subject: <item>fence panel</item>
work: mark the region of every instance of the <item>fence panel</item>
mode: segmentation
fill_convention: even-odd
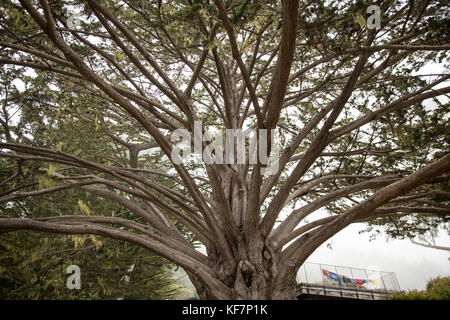
[[[389,294],[400,290],[395,273],[382,271],[323,264],[313,263],[307,262],[302,265],[297,274],[297,283],[308,288],[320,288],[321,293],[330,295],[346,297],[369,299],[376,299],[383,295]]]

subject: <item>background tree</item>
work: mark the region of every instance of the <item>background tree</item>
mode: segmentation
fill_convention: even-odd
[[[414,290],[393,295],[393,296],[388,299],[395,300],[450,300],[450,277],[436,277],[428,281],[425,290],[421,291]]]
[[[11,98],[6,85],[2,95],[3,108],[1,154],[10,172],[2,184],[8,188],[0,199],[4,204],[27,197],[36,197],[75,187],[114,201],[131,212],[133,218],[116,217],[105,211],[93,215],[33,216],[0,218],[0,232],[31,230],[68,234],[92,234],[129,242],[148,249],[184,268],[201,298],[230,299],[278,299],[295,297],[295,274],[304,261],[322,243],[353,222],[381,222],[418,218],[427,225],[449,215],[448,171],[450,167],[448,119],[448,7],[445,1],[373,1],[380,9],[381,29],[366,27],[367,5],[364,1],[203,1],[199,0],[147,1],[18,1],[5,1],[1,10],[1,59],[4,72],[15,79],[25,76],[25,70],[34,69],[37,77],[23,81],[27,89],[35,88],[33,94]],[[263,176],[266,165],[261,158],[251,165],[248,153],[244,164],[179,163],[171,156],[174,146],[170,138],[174,129],[185,128],[192,137],[197,120],[203,121],[203,130],[212,125],[224,129],[270,129],[258,136],[270,141],[274,128],[281,130],[279,169]],[[28,121],[22,107],[45,114],[42,126],[50,124],[62,136],[73,127],[95,130],[91,140],[79,145],[59,144],[58,139],[41,144],[27,133]],[[440,73],[422,73],[429,62],[439,63]],[[41,177],[51,177],[53,184],[36,188]],[[326,215],[310,222],[307,218],[315,211]],[[93,143],[105,146],[101,153],[92,152]],[[200,243],[206,248],[204,253],[194,249]]]
[[[156,256],[141,248],[120,242],[113,242],[109,240],[99,241],[98,237],[76,236],[50,236],[37,233],[23,232],[2,235],[0,245],[2,252],[0,256],[0,296],[1,300],[16,299],[49,299],[53,300],[58,299],[68,300],[77,299],[149,299],[153,300],[172,299],[176,298],[184,292],[183,288],[177,284],[172,268],[163,258]],[[71,290],[67,288],[66,283],[68,277],[67,268],[71,265],[79,266],[81,273],[81,288]]]
[[[166,260],[142,248],[96,236],[83,235],[63,236],[51,236],[41,233],[19,232],[0,235],[0,298],[6,299],[173,299],[183,292],[182,288],[176,284],[173,265]],[[110,155],[120,161],[120,156],[114,146],[104,148],[107,143],[94,127],[84,126],[84,122],[75,120],[69,121],[63,111],[53,113],[52,105],[39,98],[36,92],[43,97],[53,96],[48,80],[39,76],[32,78],[22,78],[31,88],[20,91],[5,82],[8,91],[9,101],[40,101],[41,105],[37,109],[32,103],[22,104],[18,125],[10,130],[20,138],[22,129],[33,140],[26,142],[41,146],[53,145],[70,146],[75,153],[81,150],[103,157]],[[30,217],[61,216],[69,214],[84,215],[94,215],[98,213],[107,213],[112,216],[133,218],[128,211],[113,201],[98,198],[94,193],[76,189],[68,189],[55,193],[50,193],[37,197],[28,197],[8,202],[8,206],[1,206],[2,214],[12,217]],[[21,167],[22,183],[29,182],[27,187],[36,185],[38,190],[58,185],[49,173],[60,171],[60,167],[28,166],[25,162]],[[69,290],[65,283],[69,275],[65,272],[70,264],[80,266],[82,279],[80,290]],[[0,181],[6,181],[14,172],[15,164],[2,159]],[[23,185],[6,183],[0,187],[2,197],[7,195],[10,188],[15,187],[20,191]],[[58,128],[64,120],[64,130]],[[3,74],[3,78],[7,80],[7,74]],[[87,146],[86,141],[92,142]]]

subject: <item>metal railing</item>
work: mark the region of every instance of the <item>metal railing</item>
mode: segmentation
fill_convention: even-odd
[[[383,299],[395,292],[401,290],[394,272],[390,272],[357,268],[307,262],[299,269],[296,279],[299,286],[300,295],[302,293],[311,295],[332,296],[348,298],[365,299]]]

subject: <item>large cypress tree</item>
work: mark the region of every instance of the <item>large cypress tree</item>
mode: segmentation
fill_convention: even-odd
[[[0,232],[28,230],[67,234],[91,234],[128,242],[152,251],[185,269],[201,298],[230,299],[294,299],[296,271],[316,248],[351,223],[374,221],[406,223],[409,216],[438,224],[449,214],[448,172],[450,165],[448,126],[448,75],[449,26],[447,1],[377,0],[370,5],[364,1],[229,1],[217,0],[119,1],[8,0],[1,2],[1,63],[5,72],[24,81],[28,94],[8,95],[8,84],[2,91],[3,104],[1,154],[10,173],[2,183],[5,190],[0,200],[6,208],[13,202],[75,187],[114,201],[131,213],[129,217],[117,217],[106,211],[83,214],[12,217],[5,214],[0,219]],[[179,162],[174,152],[173,132],[178,129],[191,138],[199,137],[196,120],[219,130],[258,129],[258,139],[270,141],[278,128],[282,138],[279,166],[267,174],[266,151],[258,147],[256,164],[247,153],[243,162],[217,163],[224,150],[218,149],[196,162]],[[55,140],[38,143],[39,132],[31,130],[24,109],[44,113],[42,130],[56,130]],[[73,136],[73,126],[92,131],[92,139],[73,145],[57,138],[59,133]],[[313,221],[309,219],[314,212],[328,213]],[[26,79],[28,69],[34,69],[37,76]],[[427,72],[430,61],[441,69]],[[205,254],[194,247],[199,242],[206,248]],[[100,154],[92,146],[102,144]]]

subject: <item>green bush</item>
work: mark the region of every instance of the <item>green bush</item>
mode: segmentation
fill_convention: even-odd
[[[427,284],[427,291],[430,295],[430,299],[435,300],[450,300],[450,277],[437,277],[437,278],[430,280]]]
[[[437,277],[428,281],[426,286],[426,290],[423,291],[413,290],[395,295],[390,298],[392,300],[450,300],[450,277]]]

